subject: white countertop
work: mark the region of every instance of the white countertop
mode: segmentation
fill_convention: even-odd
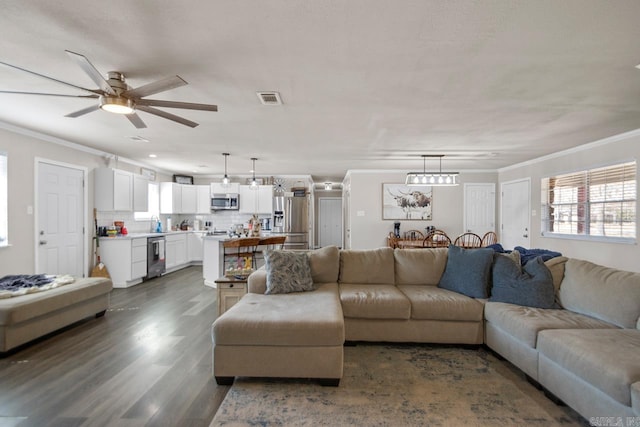
[[[159,232],[137,233],[130,233],[126,235],[118,235],[114,237],[104,236],[100,236],[100,240],[115,240],[113,239],[121,240],[138,238],[142,238],[171,235],[180,234],[196,233],[201,234],[205,234],[208,232],[204,230],[195,231],[195,230],[186,231],[181,230],[177,231],[173,231],[165,232],[157,233]],[[224,235],[222,237],[226,238],[228,236]]]

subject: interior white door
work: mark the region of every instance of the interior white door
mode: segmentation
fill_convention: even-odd
[[[528,249],[530,245],[530,180],[526,179],[510,182],[502,183],[501,188],[501,221],[502,223],[500,237],[499,241],[505,249],[512,249],[517,246],[521,246]]]
[[[42,162],[38,162],[38,184],[37,193],[38,212],[36,237],[38,252],[37,267],[37,273],[54,274],[68,274],[78,277],[83,277],[85,253],[84,244],[84,191],[83,186],[84,170]]]
[[[471,232],[477,234],[481,237],[488,231],[495,231],[495,183],[466,183],[464,186],[464,228],[465,232]]]
[[[342,248],[342,202],[340,198],[319,198],[318,223],[319,246],[322,247],[334,245]]]

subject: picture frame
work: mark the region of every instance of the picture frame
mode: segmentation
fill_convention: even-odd
[[[141,166],[140,173],[141,175],[147,178],[151,181],[155,181],[156,179],[156,173],[154,170],[142,167]]]
[[[417,187],[404,184],[394,183],[382,183],[382,220],[432,220],[433,198],[433,188],[430,186],[421,186]]]
[[[193,185],[194,181],[193,176],[179,175],[173,175],[173,181],[180,184],[184,184]]]

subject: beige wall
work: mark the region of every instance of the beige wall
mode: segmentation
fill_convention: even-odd
[[[351,171],[344,183],[348,197],[348,218],[346,226],[349,230],[350,236],[350,245],[344,245],[353,249],[364,249],[385,246],[388,233],[393,230],[395,220],[382,220],[382,183],[403,183],[407,174],[398,172]],[[494,172],[478,173],[467,173],[461,172],[459,179],[460,185],[455,187],[433,187],[433,201],[432,220],[428,221],[408,220],[401,221],[401,231],[406,231],[410,229],[423,229],[428,226],[434,226],[455,237],[463,232],[463,209],[464,183],[497,183],[498,174]]]
[[[499,172],[499,179],[501,183],[524,178],[531,178],[531,210],[536,211],[536,215],[531,217],[531,247],[548,249],[558,251],[569,257],[584,259],[595,263],[631,271],[640,272],[640,250],[637,244],[609,243],[596,242],[583,240],[572,240],[541,236],[541,223],[540,219],[541,201],[541,191],[540,182],[542,178],[562,173],[588,169],[609,164],[637,159],[640,155],[640,132],[634,132],[581,146],[575,149],[504,169]]]
[[[87,271],[92,262],[91,256],[93,231],[92,208],[94,204],[93,179],[92,170],[97,167],[115,166],[113,161],[108,157],[97,154],[92,154],[0,128],[0,151],[6,152],[8,156],[8,227],[9,247],[0,248],[0,276],[8,274],[33,274],[35,270],[35,215],[27,213],[29,207],[36,207],[34,176],[36,158],[58,162],[86,168],[88,173],[87,191],[88,195],[86,221],[88,228],[86,247],[88,256]],[[139,173],[140,168],[120,161],[117,168]]]

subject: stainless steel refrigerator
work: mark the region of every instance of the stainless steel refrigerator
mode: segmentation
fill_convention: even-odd
[[[273,202],[273,221],[271,235],[287,235],[284,248],[287,249],[309,249],[309,240],[308,236],[309,220],[308,214],[309,202],[309,196],[304,192],[294,192],[293,194],[281,196],[275,196]]]

